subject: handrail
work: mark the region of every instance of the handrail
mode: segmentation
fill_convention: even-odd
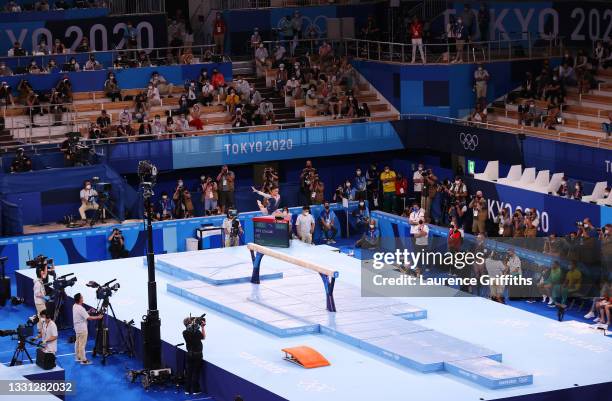
[[[221,10],[244,9],[284,8],[287,7],[293,7],[326,6],[330,5],[330,0],[210,0],[212,4],[211,8]],[[335,0],[331,5],[340,5],[353,4],[358,5],[368,3],[376,3],[385,1],[387,0],[371,0],[367,1],[359,0]]]

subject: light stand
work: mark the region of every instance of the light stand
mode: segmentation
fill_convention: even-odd
[[[155,370],[161,368],[161,336],[160,331],[161,323],[157,306],[157,297],[155,275],[155,267],[153,241],[153,232],[152,225],[153,211],[151,199],[153,192],[152,188],[155,184],[157,170],[155,166],[147,161],[140,161],[138,167],[138,172],[140,179],[143,192],[144,206],[144,219],[146,220],[147,234],[147,256],[148,278],[148,310],[141,323],[141,329],[143,336],[143,361],[145,370]]]

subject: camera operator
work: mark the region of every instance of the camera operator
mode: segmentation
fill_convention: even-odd
[[[277,187],[279,184],[278,174],[276,172],[273,167],[265,167],[263,174],[263,179],[262,192],[269,193],[272,187]]]
[[[47,273],[48,273],[46,268],[36,268],[36,280],[34,280],[33,292],[34,296],[35,306],[37,313],[40,317],[40,313],[46,309],[46,303],[49,298],[46,293],[45,286],[45,282],[44,282],[47,278]],[[40,319],[37,326],[40,334],[42,331],[42,323]]]
[[[32,163],[30,157],[26,156],[23,148],[17,148],[15,159],[12,162],[10,167],[11,173],[16,173],[27,172],[32,171]]]
[[[117,228],[114,228],[111,234],[108,239],[110,244],[109,249],[112,259],[116,259],[123,258],[127,257],[127,251],[125,248],[125,241],[121,231]]]
[[[599,260],[599,251],[597,248],[599,236],[600,236],[598,230],[593,225],[589,217],[583,219],[582,223],[578,228],[578,237],[580,241],[579,257],[583,263],[591,265]]]
[[[80,193],[81,207],[79,208],[79,212],[81,219],[83,222],[86,220],[86,216],[85,212],[88,210],[98,210],[99,206],[96,201],[98,196],[98,194],[96,190],[92,188],[91,181],[88,180],[84,181],[84,186]]]
[[[312,183],[316,170],[312,165],[311,160],[307,160],[306,165],[303,169],[300,175],[300,193],[301,197],[300,202],[305,205],[309,205],[313,204],[313,200],[311,188]]]
[[[461,202],[465,202],[468,196],[467,188],[461,177],[456,176],[454,181],[451,185],[449,189],[451,198],[451,200],[458,200]]]
[[[174,213],[175,218],[188,218],[192,216],[194,208],[189,190],[185,187],[183,181],[179,179],[173,195],[173,199],[175,204],[175,208]]]
[[[73,318],[74,330],[76,335],[75,350],[76,361],[81,363],[83,365],[88,365],[92,363],[88,359],[87,361],[85,347],[86,348],[88,336],[88,320],[99,320],[103,318],[103,314],[92,316],[88,313],[83,305],[84,303],[84,297],[79,293],[74,295],[73,314]]]
[[[185,394],[198,394],[201,392],[200,387],[200,377],[203,361],[203,346],[202,342],[206,337],[205,327],[206,323],[205,319],[201,319],[198,323],[198,319],[191,317],[182,320],[186,328],[183,332],[183,336],[187,350],[185,378]]]
[[[227,216],[224,220],[222,225],[224,230],[224,247],[234,247],[239,245],[239,239],[243,232],[240,221],[238,218],[238,214],[235,209],[231,209],[227,211]]]
[[[432,169],[427,169],[422,172],[423,182],[421,197],[421,208],[424,209],[425,217],[426,220],[429,220],[430,216],[432,202],[437,192],[437,177],[433,173]]]
[[[43,348],[43,352],[48,353],[55,355],[57,351],[57,347],[58,331],[57,326],[53,320],[53,314],[51,310],[45,309],[39,312],[42,331],[39,333],[38,338],[41,338],[42,340],[41,344]]]
[[[537,232],[539,224],[539,220],[536,213],[535,209],[526,208],[525,211],[524,225],[525,227],[524,236],[527,238],[534,238],[537,236]]]
[[[487,201],[483,198],[483,194],[481,190],[477,191],[475,196],[470,203],[469,206],[472,210],[473,219],[472,222],[472,234],[476,235],[479,234],[486,234],[486,221],[488,217],[488,212]]]

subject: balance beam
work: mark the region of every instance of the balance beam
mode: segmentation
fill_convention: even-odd
[[[318,272],[323,281],[326,297],[327,310],[331,312],[336,312],[335,302],[333,296],[333,291],[335,283],[335,279],[339,276],[339,272],[335,271],[314,263],[300,259],[258,244],[248,243],[247,247],[250,251],[253,264],[253,271],[251,281],[254,284],[260,284],[260,273],[261,261],[264,255],[290,263],[303,268]]]

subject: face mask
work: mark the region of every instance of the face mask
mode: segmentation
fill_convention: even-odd
[[[562,181],[562,183],[561,181],[562,185],[567,185],[567,181]]]
[[[389,172],[390,170],[387,168],[385,168],[385,172]]]
[[[346,185],[348,187],[352,186],[351,185],[350,182],[347,182]]]
[[[165,196],[162,196],[163,201],[164,200],[167,200],[167,196],[163,195]]]
[[[183,181],[178,181],[178,186],[183,186]]]
[[[361,174],[361,171],[357,171],[356,174],[358,176],[362,175]]]
[[[205,176],[201,176],[200,178],[203,182],[204,181],[206,177]]]
[[[577,184],[575,187],[576,190],[579,190],[580,188]]]
[[[421,167],[420,165],[418,168],[418,171],[422,171],[423,169],[422,165]]]
[[[375,226],[374,225],[370,225],[370,229],[373,230],[374,230]]]
[[[303,211],[303,215],[307,216],[309,213],[308,211]]]
[[[457,184],[460,184],[460,182],[461,181],[457,180],[456,179],[455,184],[459,185]]]
[[[86,189],[89,190],[91,189],[91,185],[87,184],[89,185],[86,185]]]

